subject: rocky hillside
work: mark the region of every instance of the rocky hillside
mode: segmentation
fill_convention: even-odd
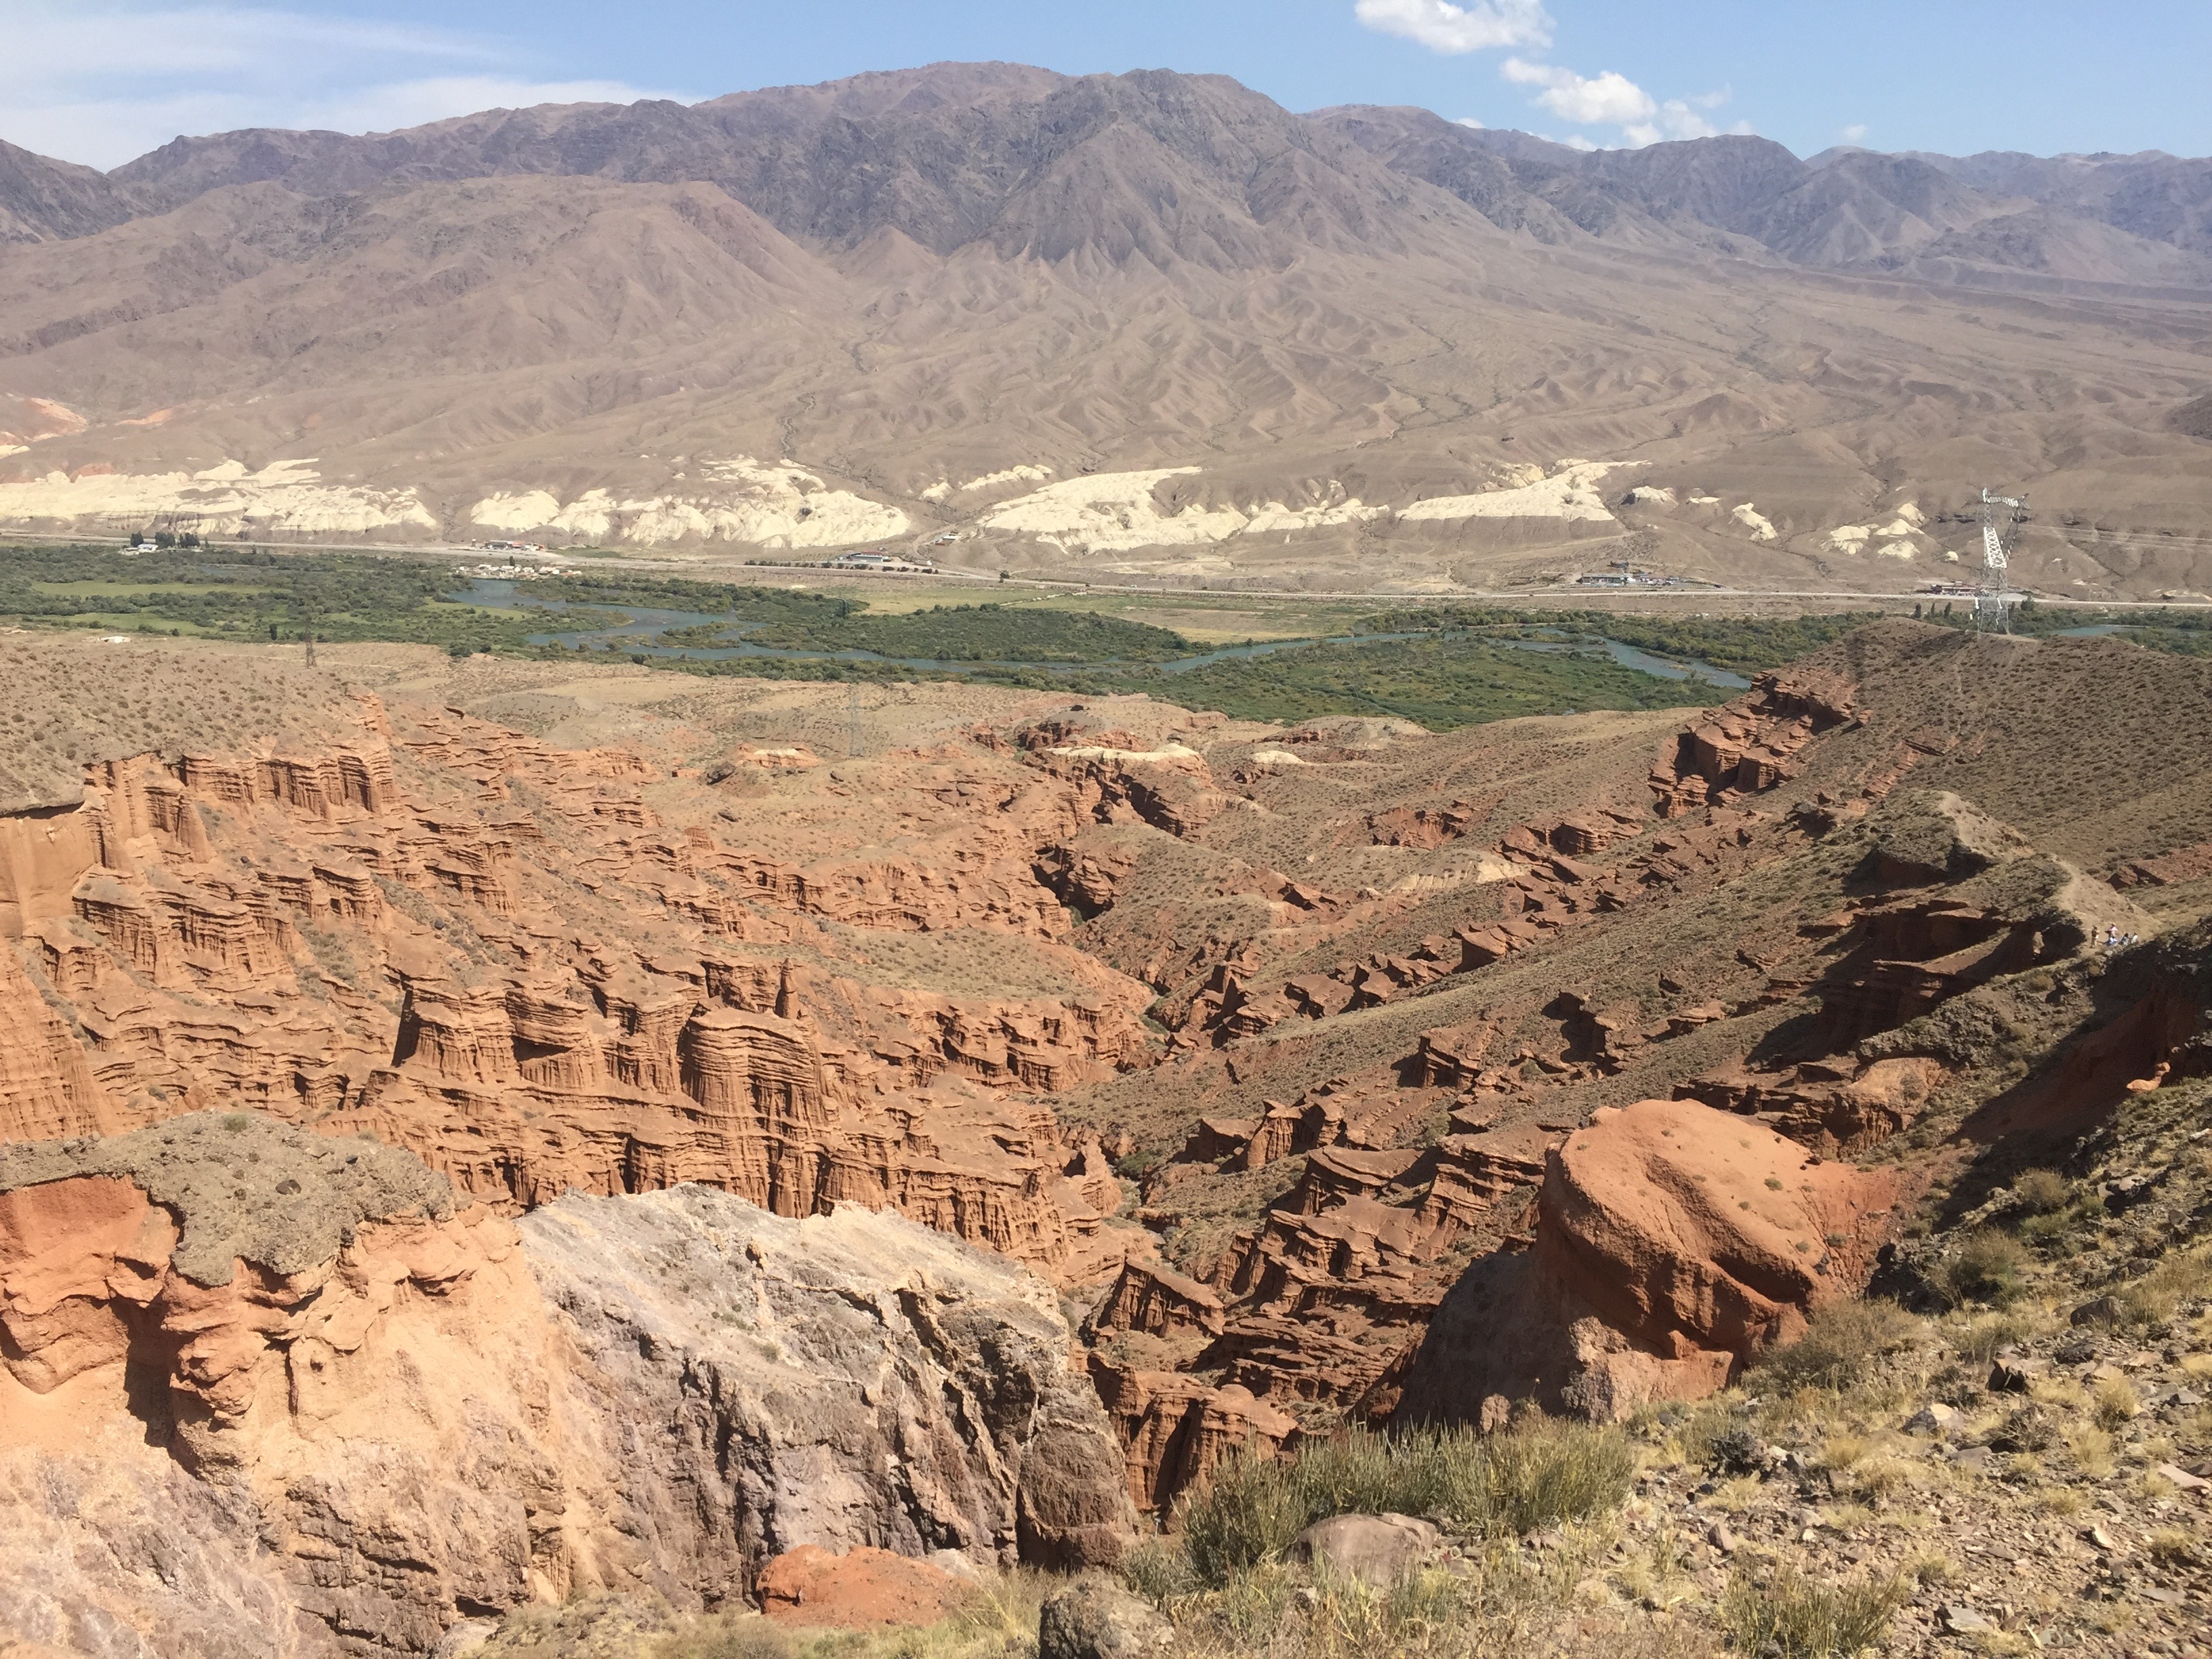
[[[1561,1601],[1723,1622],[1736,1569],[1892,1585],[1930,1443],[1990,1479],[2076,1488],[2139,1443],[2147,1474],[2106,1528],[2113,1613],[2198,1607],[2189,1552],[2156,1540],[2194,1511],[2201,1164],[2212,902],[2212,691],[2203,664],[2106,639],[2023,640],[1874,623],[1713,709],[1523,719],[1431,735],[1396,720],[1262,726],[1147,701],[896,684],[857,729],[842,689],[345,645],[279,672],[259,647],[149,640],[123,648],[15,636],[0,665],[33,724],[68,716],[0,830],[0,1531],[40,1567],[7,1587],[0,1625],[67,1653],[96,1626],[253,1629],[269,1651],[422,1653],[526,1638],[537,1606],[572,1600],[657,1641],[697,1616],[872,1603],[926,1625],[995,1573],[1115,1564],[1202,1646],[1334,1504],[1439,1514],[1520,1626]],[[2052,1414],[2119,1380],[2136,1390],[2106,1448],[1999,1443],[2018,1395]],[[2021,1625],[1966,1568],[1877,1597],[1896,1619]],[[1864,1341],[1823,1421],[1775,1378],[1850,1328]],[[1378,1431],[1446,1462],[1331,1475]],[[1533,1577],[1497,1577],[1525,1534],[1573,1544]],[[153,1516],[184,1516],[173,1569],[143,1572]],[[1533,1510],[1520,1457],[1585,1470]],[[1867,1338],[1866,1310],[1903,1304],[1934,1322]],[[1171,1538],[1130,1555],[1139,1516]]]

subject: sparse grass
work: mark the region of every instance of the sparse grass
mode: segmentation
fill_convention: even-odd
[[[1756,1370],[1760,1384],[1784,1390],[1803,1388],[1840,1389],[1863,1379],[1874,1361],[1913,1346],[1922,1328],[1913,1316],[1893,1303],[1873,1299],[1840,1303],[1817,1313],[1799,1340],[1762,1358]]]
[[[2149,1551],[2154,1559],[2170,1565],[2185,1565],[2193,1564],[2198,1558],[2198,1540],[2193,1533],[2185,1528],[2160,1528],[2152,1533],[2148,1540]]]
[[[2124,1317],[2131,1325],[2148,1326],[2171,1319],[2182,1304],[2212,1290],[2212,1251],[2200,1249],[2169,1252],[2147,1275],[2119,1292]]]
[[[744,1614],[704,1619],[664,1638],[654,1651],[651,1659],[799,1659],[799,1645],[789,1632],[760,1614]]]
[[[1862,1462],[1872,1449],[1873,1442],[1866,1436],[1847,1432],[1829,1437],[1822,1448],[1820,1461],[1823,1467],[1834,1471],[1849,1470]]]
[[[1910,1598],[1910,1584],[1902,1577],[1826,1587],[1784,1568],[1762,1582],[1744,1572],[1734,1577],[1723,1600],[1721,1620],[1739,1653],[1778,1655],[1781,1659],[1845,1659],[1883,1644],[1893,1615]]]
[[[1911,1486],[1916,1465],[1898,1456],[1876,1454],[1851,1466],[1843,1485],[1853,1497],[1862,1500],[1884,1500]]]
[[[1145,1540],[1123,1562],[1121,1571],[1131,1588],[1158,1605],[1199,1590],[1203,1587],[1186,1550],[1173,1540],[1156,1537]]]
[[[1987,1313],[1946,1330],[1946,1338],[1954,1352],[1961,1359],[1977,1366],[1987,1364],[1996,1353],[2033,1335],[2040,1322],[2027,1309],[2013,1309]]]
[[[1277,1558],[1309,1524],[1334,1514],[1390,1512],[1444,1516],[1463,1528],[1491,1536],[1516,1536],[1609,1510],[1626,1498],[1634,1467],[1626,1438],[1618,1430],[1543,1420],[1513,1432],[1485,1437],[1462,1428],[1385,1437],[1358,1429],[1338,1440],[1312,1443],[1285,1459],[1231,1458],[1205,1487],[1185,1498],[1176,1516],[1183,1551],[1194,1574],[1208,1584],[1223,1585],[1237,1574]]]
[[[2087,1393],[2078,1381],[2069,1376],[2056,1376],[2035,1379],[2031,1384],[2030,1394],[2033,1400],[2066,1413],[2077,1413],[2086,1412],[2089,1404]]]
[[[1920,1554],[1905,1568],[1905,1575],[1923,1587],[1938,1587],[1960,1582],[1965,1577],[1958,1564],[1948,1556],[1939,1552]]]
[[[1978,1304],[1993,1307],[2004,1307],[2017,1300],[2025,1291],[2032,1256],[2017,1239],[1992,1229],[1980,1229],[1966,1236],[1929,1278],[1931,1285],[1954,1306]]]
[[[1722,1483],[1707,1500],[1711,1507],[1729,1513],[1742,1513],[1753,1508],[1764,1496],[1764,1483],[1758,1475],[1743,1475]]]
[[[2113,1443],[2110,1433],[2102,1428],[2082,1424],[2063,1436],[2078,1471],[2083,1475],[2093,1480],[2102,1480],[2109,1477],[2114,1469]]]

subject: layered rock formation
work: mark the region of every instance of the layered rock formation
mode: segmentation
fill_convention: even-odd
[[[1133,1262],[1097,1304],[1093,1367],[1129,1450],[1133,1495],[1163,1505],[1182,1476],[1176,1441],[1196,1401],[1231,1388],[1247,1413],[1281,1412],[1301,1434],[1397,1414],[1501,1422],[1516,1398],[1601,1416],[1718,1387],[1830,1298],[1855,1292],[1918,1176],[1909,1159],[1894,1188],[1844,1164],[1916,1126],[2035,1021],[2028,987],[2075,964],[2088,939],[2148,924],[2058,852],[2051,819],[2033,836],[1942,784],[1970,781],[2016,823],[2047,809],[1984,745],[1928,735],[1923,710],[1963,663],[2010,648],[1876,628],[1672,733],[1583,731],[1577,745],[1528,731],[1525,762],[1507,732],[1411,746],[1283,744],[1308,760],[1234,769],[1280,832],[1239,830],[1233,845],[1255,874],[1220,877],[1210,907],[1192,902],[1187,869],[1143,843],[1079,837],[1071,861],[1121,860],[1091,935],[1153,978],[1190,1103],[1156,1115],[1127,1087],[1099,1085],[1133,1139],[1156,1145],[1137,1215],[1168,1237],[1176,1273]],[[1267,882],[1293,855],[1343,902],[1291,914]],[[2052,729],[2021,753],[2052,772],[2108,743]],[[2095,1098],[2154,1077],[2159,1055],[2130,1038]],[[2006,657],[2014,674],[2074,675],[2071,650]],[[2188,834],[2181,819],[2153,830],[2114,818],[2108,838],[2132,847]],[[1342,851],[1303,855],[1290,824],[1319,820]],[[2168,1029],[2163,1013],[2128,1010],[2112,1030]],[[1691,1201],[1710,1187],[1750,1207],[1721,1215]],[[1626,775],[1645,787],[1656,826],[1620,790]]]
[[[1061,1143],[1050,1115],[1008,1097],[1065,1088],[1144,1060],[1140,990],[1049,942],[1066,933],[1067,916],[1030,866],[1122,773],[1087,763],[1078,781],[980,750],[970,765],[922,764],[905,822],[933,821],[939,844],[929,855],[885,848],[804,864],[721,841],[701,822],[672,826],[641,791],[663,771],[619,749],[568,751],[449,710],[402,709],[361,696],[326,748],[255,757],[144,754],[94,764],[75,810],[0,821],[11,918],[49,996],[74,1019],[75,1042],[11,963],[0,965],[0,1016],[21,1029],[0,1076],[0,1127],[19,1137],[121,1128],[190,1108],[240,1103],[338,1134],[366,1130],[416,1152],[470,1194],[512,1209],[574,1188],[611,1194],[704,1181],[792,1216],[846,1201],[895,1206],[1005,1253],[1077,1273],[1105,1269],[1119,1256],[1099,1227],[1118,1200],[1103,1159]],[[1067,989],[1054,996],[945,995],[908,976],[885,984],[822,937],[831,927],[874,933],[1011,933],[1033,940]],[[696,785],[665,807],[686,817],[718,804]]]

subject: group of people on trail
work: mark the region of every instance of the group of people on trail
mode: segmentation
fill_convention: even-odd
[[[2104,941],[2104,948],[2108,951],[2132,947],[2140,942],[2141,935],[2135,933],[2120,934],[2115,927],[2109,926]]]

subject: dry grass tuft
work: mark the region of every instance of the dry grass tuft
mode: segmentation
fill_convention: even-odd
[[[2141,1413],[2142,1407],[2135,1389],[2125,1379],[2114,1377],[2100,1383],[2094,1393],[2094,1418],[2099,1427],[2108,1431],[2118,1430]]]
[[[2072,1184],[2056,1170],[2038,1168],[2026,1172],[2013,1183],[2012,1190],[2015,1202],[2028,1214],[2041,1215],[2061,1210],[2072,1200]]]
[[[1730,1582],[1720,1610],[1723,1625],[1740,1653],[1778,1655],[1780,1659],[1845,1659],[1884,1644],[1893,1615],[1911,1598],[1910,1583],[1904,1577],[1825,1587],[1790,1570],[1781,1570],[1762,1582],[1741,1572]]]

